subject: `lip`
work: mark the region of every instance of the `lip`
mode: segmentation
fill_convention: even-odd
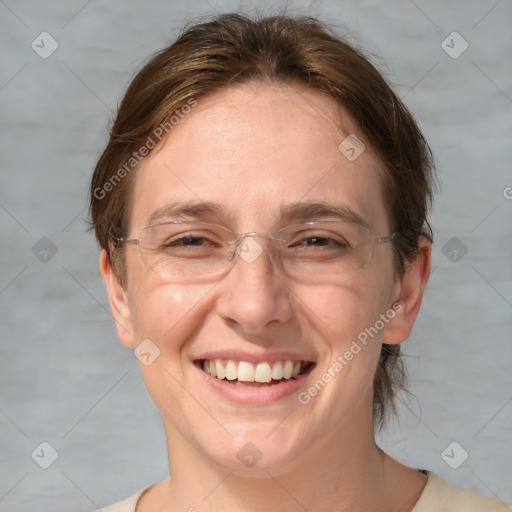
[[[285,380],[278,384],[259,387],[247,387],[230,384],[227,380],[220,380],[207,373],[201,368],[198,360],[196,360],[193,365],[209,388],[213,390],[225,399],[239,404],[250,405],[265,405],[274,403],[293,394],[297,394],[299,390],[314,369],[317,364],[314,363],[301,375],[293,379]],[[280,358],[271,360],[267,359],[266,361],[274,361]],[[257,359],[256,363],[265,359]],[[294,360],[304,360],[299,357]],[[221,360],[225,357],[217,357]],[[239,359],[246,361],[248,359]]]

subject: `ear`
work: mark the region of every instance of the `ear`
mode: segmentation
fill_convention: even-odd
[[[390,344],[398,344],[403,342],[409,337],[421,306],[423,296],[431,270],[431,244],[424,236],[419,241],[419,251],[415,259],[407,264],[405,272],[403,276],[397,284],[397,290],[392,308],[395,312],[395,316],[386,324],[382,337],[383,343]]]
[[[120,280],[114,271],[106,251],[103,249],[100,255],[100,270],[106,286],[111,310],[118,336],[122,344],[128,347],[134,347],[133,326],[129,304],[127,298],[126,292]]]

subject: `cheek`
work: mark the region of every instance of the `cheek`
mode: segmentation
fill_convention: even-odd
[[[204,316],[204,302],[208,296],[209,287],[204,285],[195,285],[163,284],[155,274],[148,272],[143,278],[138,281],[138,285],[132,296],[132,300],[130,306],[136,343],[148,338],[156,344],[162,353],[176,353],[200,326]],[[175,363],[179,362],[175,354],[172,359]]]
[[[319,336],[318,345],[323,347],[323,358],[322,379],[330,381],[332,374],[340,377],[334,379],[335,383],[325,395],[325,399],[339,400],[342,395],[350,402],[351,397],[366,395],[366,390],[371,388],[375,370],[379,361],[384,323],[381,319],[388,309],[390,292],[389,283],[379,279],[378,275],[369,272],[344,277],[343,283],[326,286],[308,287],[297,293],[301,303],[308,306],[302,308],[303,316],[307,318],[314,336]],[[339,394],[342,388],[344,393]]]
[[[345,279],[344,283],[318,286],[309,286],[301,291],[297,290],[297,307],[301,309],[315,329],[322,333],[331,349],[335,351],[345,350],[347,346],[363,332],[374,325],[381,314],[385,312],[388,306],[388,291],[380,288],[378,283],[372,280],[361,279],[360,273],[358,278]]]
[[[187,415],[183,415],[183,409],[187,407],[187,394],[182,392],[185,384],[186,366],[192,364],[187,358],[186,347],[192,343],[202,328],[209,305],[209,287],[203,286],[158,284],[154,278],[148,277],[138,288],[136,298],[132,306],[132,314],[135,339],[137,344],[149,339],[155,344],[158,350],[158,355],[149,365],[139,364],[141,374],[150,395],[160,411],[165,411],[165,415],[181,425],[181,429],[188,430]],[[197,412],[190,412],[189,416],[194,417]]]

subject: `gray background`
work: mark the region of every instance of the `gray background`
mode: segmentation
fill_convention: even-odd
[[[254,12],[254,3],[219,0],[179,2],[163,1],[30,1],[0,0],[2,70],[0,85],[2,135],[1,152],[0,220],[2,237],[0,281],[1,322],[0,473],[0,511],[87,511],[120,499],[168,475],[163,431],[159,415],[143,387],[133,353],[118,343],[97,266],[98,252],[93,236],[85,231],[87,188],[93,166],[106,140],[106,126],[133,73],[147,56],[170,42],[187,20],[218,11]],[[401,407],[402,421],[379,437],[384,448],[406,463],[435,471],[452,482],[512,502],[512,371],[512,199],[511,144],[512,76],[510,67],[512,2],[508,0],[434,2],[406,1],[324,1],[318,2],[288,2],[287,13],[308,13],[347,27],[366,49],[380,57],[375,60],[417,117],[436,153],[442,185],[432,219],[435,230],[434,269],[415,331],[406,345],[413,397]],[[53,55],[44,60],[31,47],[31,42],[45,30],[60,44]],[[60,455],[48,469],[42,469],[30,456],[43,440],[48,442]],[[442,49],[441,42],[455,30],[470,44],[467,50],[455,60]],[[454,440],[470,454],[458,469],[452,469],[440,455]],[[51,462],[51,448],[37,449],[33,458],[41,464]],[[282,10],[284,3],[260,2],[258,9],[269,14]],[[462,448],[456,446],[449,462],[461,461]],[[50,247],[43,237],[50,239],[58,251],[53,256]],[[461,48],[459,40],[449,41],[453,51]]]

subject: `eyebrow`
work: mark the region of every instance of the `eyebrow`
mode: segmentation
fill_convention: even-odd
[[[302,219],[309,220],[320,217],[334,217],[338,220],[359,224],[370,229],[370,224],[366,219],[346,205],[321,202],[295,202],[280,208],[280,220],[289,219],[289,220]],[[188,202],[176,201],[167,204],[157,209],[148,217],[146,225],[150,225],[166,219],[182,216],[187,216],[200,218],[211,217],[213,216],[223,223],[225,218],[229,217],[228,212],[223,204],[212,202]]]
[[[350,222],[361,225],[370,229],[370,224],[366,219],[346,205],[338,204],[334,204],[323,202],[314,202],[308,203],[300,202],[296,202],[281,208],[280,213],[282,218],[305,218],[307,219],[321,217],[334,217],[338,220]]]
[[[166,218],[184,216],[200,217],[215,216],[219,218],[227,217],[227,212],[224,206],[218,203],[210,202],[188,202],[176,201],[167,204],[156,210],[147,218],[147,225],[153,224]]]

